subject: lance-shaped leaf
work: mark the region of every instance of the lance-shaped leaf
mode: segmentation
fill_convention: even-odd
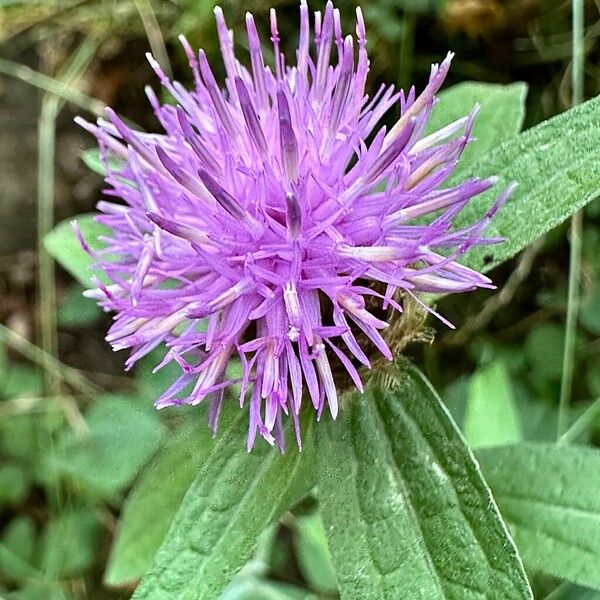
[[[286,510],[306,494],[313,486],[311,455],[308,448],[301,453],[294,445],[284,454],[264,443],[257,444],[251,453],[244,452],[247,432],[247,414],[240,410],[230,429],[221,432],[214,447],[185,496],[162,545],[156,555],[151,570],[143,579],[134,596],[135,600],[212,600],[217,598],[252,555],[259,535]],[[308,438],[311,429],[310,420],[302,426]]]
[[[71,224],[71,219],[60,223],[49,233],[44,237],[44,246],[47,250],[61,266],[71,273],[76,280],[86,287],[90,286],[92,275],[104,279],[103,273],[92,271],[93,259],[81,246]],[[82,214],[74,219],[80,232],[93,251],[102,249],[105,245],[97,238],[111,234],[110,230],[95,221],[95,214]]]
[[[525,101],[527,93],[527,85],[521,81],[507,85],[472,82],[464,82],[441,91],[438,95],[438,102],[433,110],[427,126],[427,133],[432,133],[470,113],[474,106],[478,103],[479,109],[472,132],[474,139],[463,153],[451,179],[452,182],[461,181],[472,166],[483,156],[501,142],[517,134],[521,129],[525,114]]]
[[[600,468],[600,450],[585,447],[529,443],[479,449],[477,457],[502,513],[509,525],[525,564],[530,568],[600,590]]]
[[[504,243],[492,246],[480,246],[469,251],[462,262],[472,268],[485,271],[513,256],[536,239],[564,221],[600,194],[600,96],[565,112],[507,140],[469,167],[465,174],[485,177],[498,175],[501,187],[517,181],[518,187],[504,207],[497,213],[487,230],[488,235],[507,238]],[[479,196],[469,203],[456,219],[456,226],[465,226],[476,222],[494,201],[489,192]]]
[[[465,414],[464,433],[466,439],[471,447],[496,445],[516,442],[522,440],[521,426],[508,370],[502,361],[496,360],[490,364],[480,368],[472,375],[468,390]]]
[[[216,443],[209,428],[194,421],[188,426],[184,426],[172,435],[153,462],[142,475],[126,499],[120,519],[117,535],[113,544],[104,580],[107,585],[115,586],[133,583],[141,578],[151,566],[153,557],[163,540],[187,490]],[[221,427],[227,429],[222,418]]]
[[[109,154],[105,160],[101,157],[99,149],[95,148],[91,148],[82,152],[81,157],[86,166],[92,171],[102,176],[106,176],[107,172],[107,166],[113,170],[117,170],[123,166],[123,161],[114,155]]]
[[[492,598],[511,600],[532,598],[519,557],[475,460],[436,393],[418,370],[405,361],[384,376],[373,376],[363,395],[351,394],[344,398],[337,423],[328,419],[317,428],[318,494],[325,528],[343,600],[422,599],[430,600]]]

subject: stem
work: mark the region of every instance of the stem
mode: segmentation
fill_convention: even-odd
[[[584,101],[584,77],[585,61],[584,48],[585,42],[584,19],[584,0],[572,0],[572,28],[573,32],[572,47],[572,104],[575,105]]]
[[[172,72],[167,51],[158,20],[154,11],[150,0],[133,0],[145,30],[152,53],[161,66],[167,76],[171,76]]]
[[[10,347],[17,352],[30,361],[52,372],[52,374],[63,379],[63,381],[79,392],[84,396],[91,397],[103,392],[103,389],[87,379],[76,369],[60,362],[60,361],[4,325],[0,324],[0,341]]]
[[[38,127],[38,164],[37,219],[38,289],[38,299],[41,348],[44,352],[44,362],[50,356],[57,357],[56,294],[54,261],[44,246],[44,238],[52,230],[54,223],[54,207],[56,120],[65,103],[64,94],[54,93],[47,93],[43,95]],[[58,92],[69,89],[85,70],[94,56],[99,42],[93,38],[86,38],[79,47],[65,67],[56,84]],[[45,384],[49,395],[60,395],[59,377],[44,365],[45,371]]]
[[[54,160],[55,138],[55,123],[59,110],[59,96],[47,96],[43,99],[38,125],[38,183],[37,206],[38,260],[38,295],[40,338],[40,345],[44,352],[44,362],[50,356],[57,357],[56,306],[54,261],[45,248],[43,242],[46,235],[51,231],[54,221]],[[60,395],[59,380],[52,371],[44,365],[45,386],[51,395]]]
[[[565,331],[565,337],[562,366],[562,375],[559,404],[557,431],[557,437],[560,438],[567,426],[570,400],[571,398],[577,336],[577,324],[580,300],[580,283],[579,279],[582,255],[582,237],[583,215],[581,210],[571,217],[570,231],[571,243],[570,254],[567,311]]]
[[[38,72],[25,65],[18,64],[0,57],[0,73],[13,77],[65,100],[97,116],[104,114],[104,103],[85,94],[75,89],[62,85],[60,82],[53,78]]]
[[[597,398],[578,418],[558,440],[558,444],[567,444],[572,442],[591,425],[600,414],[600,398]]]
[[[567,315],[566,319],[565,336],[557,429],[557,439],[561,437],[567,426],[569,405],[571,397],[574,368],[577,331],[577,324],[580,301],[580,275],[582,255],[582,241],[583,213],[580,211],[571,218],[570,234],[571,240],[569,275]],[[572,42],[573,46],[572,71],[572,105],[582,102],[584,94],[584,21],[583,0],[572,0],[572,27],[573,35]]]
[[[413,66],[416,19],[416,14],[411,11],[405,11],[403,21],[403,34],[401,39],[400,54],[400,62],[398,72],[398,86],[404,89],[408,89],[412,78]]]

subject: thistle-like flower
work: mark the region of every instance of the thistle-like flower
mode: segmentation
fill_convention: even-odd
[[[196,54],[182,37],[195,82],[192,92],[167,78],[152,56],[149,61],[177,105],[161,104],[149,88],[147,94],[165,134],[148,134],[130,128],[112,111],[96,125],[79,122],[97,137],[107,168],[108,193],[123,202],[100,201],[98,220],[112,231],[96,261],[111,282],[86,292],[116,316],[107,338],[115,349],[131,348],[127,368],[159,345],[166,351],[159,367],[176,360],[182,373],[155,403],[158,408],[210,400],[209,419],[215,431],[226,388],[238,384],[240,405],[249,404],[249,450],[258,432],[269,442],[283,446],[282,413],[292,417],[300,447],[298,415],[302,402],[310,402],[319,416],[326,405],[335,418],[339,401],[330,361],[342,366],[358,389],[363,390],[357,366],[371,367],[362,339],[391,361],[392,353],[383,334],[388,323],[371,309],[375,299],[383,309],[402,311],[401,295],[417,299],[422,292],[451,293],[492,286],[489,279],[455,261],[471,246],[491,241],[483,237],[484,227],[509,193],[502,194],[481,221],[457,231],[452,221],[472,198],[493,186],[493,179],[470,179],[453,187],[444,187],[469,139],[475,112],[428,136],[423,135],[435,98],[450,65],[451,55],[432,68],[428,85],[419,96],[384,86],[370,99],[364,91],[369,68],[364,21],[357,8],[356,38],[343,36],[339,13],[330,2],[314,16],[314,48],[311,52],[309,13],[305,0],[300,1],[300,34],[295,66],[288,65],[282,55],[275,13],[271,10],[271,36],[275,68],[266,66],[252,14],[246,16],[250,64],[244,67],[235,57],[233,39],[219,8],[214,11],[227,78],[224,91],[219,88],[203,50]],[[378,125],[387,111],[399,104],[400,117],[392,128]],[[227,375],[227,365],[238,356],[243,374],[235,379]]]

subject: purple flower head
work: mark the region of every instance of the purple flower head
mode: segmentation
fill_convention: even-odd
[[[363,390],[357,366],[371,367],[362,338],[391,361],[392,353],[383,334],[388,324],[371,311],[374,299],[383,307],[402,311],[400,295],[417,298],[421,292],[452,293],[492,286],[489,279],[455,261],[471,246],[491,241],[482,237],[485,226],[510,191],[504,193],[480,222],[458,230],[452,221],[470,199],[492,187],[494,180],[471,179],[453,187],[444,187],[468,141],[476,111],[429,136],[423,135],[435,98],[449,68],[451,56],[432,68],[428,85],[419,96],[383,86],[369,99],[364,90],[369,66],[363,17],[357,8],[356,38],[343,36],[339,13],[329,1],[323,13],[315,13],[312,49],[308,6],[300,1],[300,35],[295,65],[288,65],[281,52],[275,12],[271,10],[271,40],[274,52],[274,69],[265,64],[252,14],[246,16],[250,60],[247,68],[235,58],[232,32],[228,30],[220,8],[214,9],[226,75],[225,90],[219,88],[203,50],[196,55],[182,37],[195,82],[192,92],[167,78],[152,56],[149,61],[178,106],[162,105],[151,90],[146,91],[165,134],[148,134],[130,128],[112,111],[95,125],[79,121],[96,136],[107,165],[108,195],[121,199],[117,202],[100,201],[98,221],[113,230],[97,260],[110,282],[87,293],[117,315],[107,337],[114,349],[131,348],[127,368],[159,345],[166,350],[159,368],[175,360],[182,373],[156,402],[157,408],[210,401],[209,418],[215,430],[226,387],[238,384],[240,405],[249,404],[249,449],[258,431],[268,442],[283,445],[282,414],[292,416],[299,446],[298,414],[304,397],[320,416],[326,405],[334,418],[338,411],[338,398],[330,360],[344,367],[357,388]],[[398,104],[401,116],[393,127],[379,126],[382,116]],[[236,356],[243,366],[240,377],[229,376],[227,367]]]

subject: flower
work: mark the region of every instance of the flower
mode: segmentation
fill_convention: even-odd
[[[177,105],[161,104],[150,88],[146,92],[165,134],[148,134],[130,128],[112,111],[96,125],[78,121],[96,136],[107,167],[108,194],[121,201],[100,201],[98,221],[112,230],[96,260],[110,281],[86,293],[116,315],[107,337],[115,350],[130,348],[127,368],[159,345],[167,351],[157,369],[175,360],[182,373],[155,403],[158,408],[210,400],[209,423],[216,429],[226,387],[238,384],[240,405],[249,404],[248,450],[258,434],[283,448],[282,414],[291,416],[300,448],[298,414],[305,394],[319,417],[326,405],[334,419],[338,411],[338,396],[330,361],[343,366],[356,387],[363,390],[357,366],[371,367],[367,353],[357,340],[366,339],[388,360],[393,355],[382,333],[388,324],[371,306],[375,299],[383,309],[402,311],[400,293],[417,299],[421,292],[452,293],[493,286],[488,278],[458,263],[456,259],[475,244],[488,243],[482,231],[510,191],[501,195],[481,221],[459,230],[453,227],[454,218],[473,197],[491,188],[495,180],[473,178],[451,187],[443,187],[469,140],[476,111],[430,135],[423,135],[435,98],[449,68],[452,55],[432,68],[428,85],[419,96],[384,86],[370,99],[364,92],[369,67],[364,20],[357,8],[356,38],[343,36],[339,12],[330,1],[314,18],[315,51],[311,53],[309,14],[306,0],[300,2],[300,33],[296,65],[288,65],[281,51],[275,11],[270,11],[274,69],[266,67],[252,14],[245,15],[251,66],[245,68],[234,56],[233,33],[228,30],[220,8],[214,10],[226,74],[225,91],[219,88],[203,50],[196,55],[182,36],[195,82],[192,92],[169,80],[151,55],[149,61]],[[392,128],[379,125],[382,117],[397,104],[402,115]],[[241,377],[231,377],[226,368],[236,356],[242,364]]]

